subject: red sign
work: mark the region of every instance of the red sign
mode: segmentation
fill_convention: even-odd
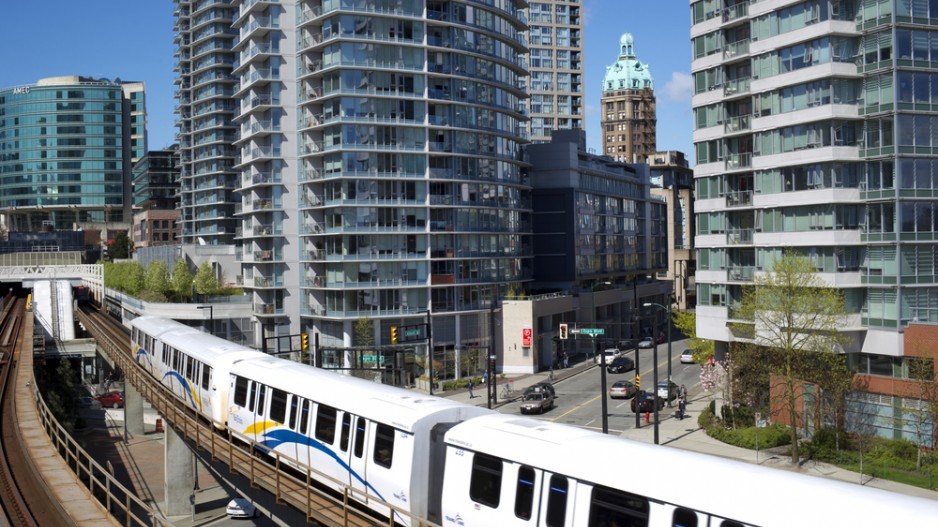
[[[532,328],[523,328],[522,333],[522,337],[523,341],[522,343],[523,347],[531,347],[533,338],[533,332]]]

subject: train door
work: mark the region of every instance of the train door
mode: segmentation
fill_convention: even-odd
[[[258,422],[256,410],[257,406],[258,392],[259,384],[254,381],[248,381],[248,396],[246,409],[247,422],[244,423],[245,429],[245,434],[250,441],[258,441],[255,424]]]
[[[268,394],[268,386],[261,384],[255,384],[257,388],[256,406],[254,408],[254,415],[253,422],[255,426],[252,427],[254,431],[253,438],[256,442],[261,443],[265,441],[266,437],[264,424],[266,412],[266,401]],[[268,452],[262,449],[263,454]]]
[[[540,511],[537,526],[542,527],[564,527],[572,524],[574,498],[573,500],[574,481],[562,475],[543,472],[544,483],[541,488]]]
[[[340,424],[338,448],[336,454],[343,464],[349,467],[346,476],[342,479],[348,486],[352,486],[355,479],[351,469],[352,445],[353,428],[355,416],[347,412],[342,412],[342,416]]]
[[[305,466],[308,448],[300,432],[300,425],[299,416],[302,400],[298,395],[289,394],[289,399],[288,412],[286,425],[295,435],[295,439],[290,447],[290,457],[295,460],[300,464]]]
[[[366,493],[367,472],[367,468],[369,456],[367,454],[370,450],[368,427],[368,423],[363,417],[357,416],[352,416],[354,425],[352,429],[351,455],[349,465],[350,475],[350,486],[360,492]]]

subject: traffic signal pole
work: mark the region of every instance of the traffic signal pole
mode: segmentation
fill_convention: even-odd
[[[603,434],[608,434],[608,416],[607,399],[606,395],[607,389],[606,365],[605,354],[600,354],[600,341],[594,336],[594,348],[596,353],[595,356],[600,357],[601,379],[601,400],[602,422],[602,430]]]

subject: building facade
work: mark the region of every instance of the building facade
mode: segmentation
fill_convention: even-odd
[[[657,152],[649,158],[652,188],[651,193],[665,201],[667,208],[667,228],[668,266],[666,272],[658,276],[674,283],[674,305],[679,310],[693,309],[696,304],[696,284],[694,279],[696,268],[696,253],[694,245],[695,228],[693,172],[683,152],[675,151]]]
[[[692,18],[695,131],[698,247],[698,329],[703,337],[718,340],[718,352],[735,339],[727,324],[753,274],[767,270],[784,249],[793,248],[815,261],[820,278],[844,291],[850,320],[842,330],[854,339],[845,351],[899,357],[906,353],[902,333],[911,322],[938,322],[938,281],[935,270],[936,253],[938,164],[930,156],[938,151],[938,137],[931,134],[932,79],[938,79],[927,43],[938,35],[924,26],[938,22],[938,9],[929,3],[900,0],[817,2],[705,2],[691,2]]]
[[[180,212],[174,209],[149,209],[134,215],[131,236],[135,249],[168,245],[178,245],[178,224]]]
[[[582,0],[541,0],[527,2],[528,42],[530,50],[529,63],[530,77],[527,81],[527,89],[530,96],[528,107],[530,118],[528,129],[533,143],[550,142],[552,130],[584,128],[584,83],[583,74],[585,63],[583,53]]]
[[[37,83],[0,90],[0,215],[6,230],[28,232],[51,228],[67,230],[92,224],[129,224],[131,217],[131,167],[146,152],[146,121],[144,83],[75,76],[42,78]]]
[[[179,201],[179,175],[180,171],[178,145],[174,145],[167,150],[151,150],[134,164],[132,171],[133,205],[134,209],[151,209],[174,210],[178,209]]]
[[[601,101],[602,113],[601,125],[603,132],[603,153],[621,162],[632,163],[645,163],[656,150],[656,101],[654,93],[654,82],[648,65],[637,60],[634,47],[634,40],[631,34],[625,32],[619,40],[619,55],[615,63],[608,66],[603,80]]]
[[[234,243],[238,221],[235,215],[242,202],[236,192],[240,185],[237,172],[234,168],[238,153],[234,145],[238,132],[234,117],[241,111],[234,99],[236,80],[231,71],[239,59],[233,47],[239,31],[231,26],[236,11],[227,0],[175,0],[174,27],[176,50],[177,119],[180,162],[180,181],[181,241],[187,245],[230,245]],[[259,24],[254,31],[265,32],[273,22],[267,20],[267,25]]]
[[[367,318],[376,344],[389,344],[391,326],[420,323],[431,310],[435,351],[449,365],[462,348],[480,343],[491,299],[531,280],[530,243],[530,188],[522,173],[521,145],[525,143],[522,81],[525,77],[521,0],[476,5],[440,0],[373,1],[361,6],[332,0],[297,2],[234,2],[234,28],[238,32],[235,101],[240,110],[235,120],[240,132],[236,141],[241,202],[239,240],[244,288],[252,295],[258,335],[268,337],[313,332],[323,347],[340,348],[356,344],[355,323]]]

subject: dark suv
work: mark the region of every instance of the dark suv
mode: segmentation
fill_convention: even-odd
[[[656,399],[659,410],[664,407],[664,399],[647,392],[643,391],[631,400],[631,411],[640,413],[651,412],[654,410],[653,404]]]
[[[634,370],[635,367],[634,362],[631,358],[619,356],[612,360],[607,367],[608,373],[622,373]]]

